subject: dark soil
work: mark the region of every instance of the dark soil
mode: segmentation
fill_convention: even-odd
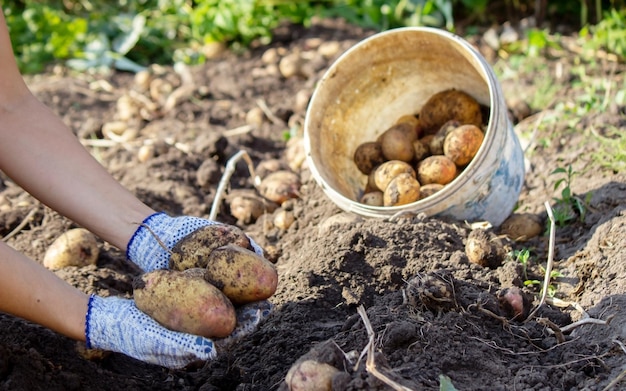
[[[438,390],[443,374],[460,390],[601,390],[617,379],[611,390],[626,387],[622,376],[626,365],[626,174],[603,166],[594,153],[602,147],[593,134],[605,134],[611,126],[622,130],[626,123],[625,107],[612,105],[603,112],[590,111],[574,121],[556,121],[538,128],[527,152],[528,168],[518,210],[546,219],[545,201],[555,204],[561,189],[553,189],[559,175],[549,175],[555,168],[571,166],[577,174],[571,184],[573,195],[588,202],[584,213],[556,230],[555,269],[562,274],[553,281],[557,296],[566,305],[545,304],[527,321],[513,319],[499,304],[498,298],[508,287],[522,287],[531,305],[539,304],[539,287],[523,283],[527,280],[541,280],[548,255],[548,235],[541,235],[523,243],[502,239],[506,250],[531,250],[528,266],[507,257],[499,267],[487,268],[468,262],[464,245],[471,229],[468,223],[410,214],[390,219],[368,219],[341,211],[320,189],[305,166],[294,164],[290,154],[301,139],[306,103],[325,70],[340,53],[371,33],[338,21],[322,21],[307,29],[287,25],[277,31],[274,42],[242,54],[226,53],[191,71],[194,87],[168,110],[153,95],[139,112],[125,118],[117,101],[123,96],[151,95],[142,92],[132,75],[117,72],[103,78],[71,74],[61,69],[28,79],[35,94],[57,112],[115,177],[152,207],[169,213],[208,217],[227,159],[240,150],[246,150],[256,165],[275,158],[290,164],[303,180],[300,196],[254,222],[239,221],[229,214],[228,200],[223,203],[217,220],[238,225],[264,247],[281,275],[273,314],[247,339],[205,366],[172,371],[116,354],[86,359],[75,342],[43,328],[7,315],[0,315],[0,390],[287,390],[284,379],[291,366],[305,356],[329,363],[343,371],[333,382],[333,390],[391,390],[365,361],[396,383],[412,390]],[[39,262],[54,238],[75,225],[40,204],[5,177],[0,182],[0,237],[9,234],[27,218],[27,223],[7,242]],[[82,290],[103,295],[132,296],[131,280],[139,273],[118,250],[103,242],[97,266],[59,269],[56,274]],[[509,101],[541,92],[536,72],[519,72],[501,83]],[[92,140],[109,140],[102,132],[103,124],[120,119],[139,131],[125,142],[97,144]],[[542,113],[550,113],[557,103],[512,117],[521,139],[527,140]],[[297,51],[308,54],[300,75],[284,79],[277,70],[278,58]],[[599,60],[587,69],[591,75],[624,81],[624,64]],[[547,73],[559,65],[567,74],[577,57],[571,51],[542,58]],[[253,182],[244,163],[239,163],[230,182],[231,189],[253,189]],[[278,229],[270,222],[279,211],[292,211],[296,221],[287,229]],[[585,91],[565,82],[555,101],[566,103]],[[588,316],[606,324],[587,324],[559,334],[561,328]],[[181,78],[168,67],[156,75],[176,88]],[[477,38],[469,38],[491,62],[502,61]],[[373,329],[374,357],[367,353],[367,321]],[[268,110],[257,123],[247,114],[265,104]],[[150,159],[138,159],[139,148],[150,144],[154,149]],[[319,43],[337,43],[337,52],[322,55]],[[366,310],[367,318],[358,313],[360,305]],[[295,141],[285,142],[287,131]]]

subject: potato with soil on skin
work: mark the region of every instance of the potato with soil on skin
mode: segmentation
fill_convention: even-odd
[[[196,267],[205,268],[209,261],[209,257],[213,250],[219,247],[229,244],[233,244],[247,249],[252,250],[249,238],[242,230],[234,226],[222,224],[216,224],[203,227],[193,232],[185,237],[175,244],[171,251],[169,268],[180,271]]]
[[[519,321],[525,320],[530,312],[532,305],[532,301],[520,288],[513,286],[501,290],[497,295],[498,301],[501,309],[509,319],[513,319]]]
[[[419,162],[420,161],[431,155],[430,149],[429,145],[424,142],[421,140],[417,140],[413,142],[414,156],[415,161]]]
[[[75,228],[67,231],[58,237],[47,250],[44,256],[43,265],[49,269],[59,269],[68,266],[74,266],[81,267],[96,264],[99,254],[99,249],[96,237],[90,232],[83,228]]]
[[[441,155],[433,155],[417,163],[417,180],[423,185],[435,183],[445,185],[449,183],[456,178],[457,172],[457,166],[448,157]]]
[[[415,115],[404,115],[397,119],[395,124],[406,123],[407,123],[412,126],[416,135],[418,138],[422,136],[423,131],[420,125],[419,118]]]
[[[459,121],[454,120],[450,120],[445,123],[437,132],[430,141],[429,146],[430,151],[432,155],[444,155],[444,147],[445,141],[448,135],[449,134],[460,125]]]
[[[376,191],[371,191],[366,193],[360,198],[359,202],[366,205],[375,206],[383,206],[384,204],[384,193],[378,190],[374,190]]]
[[[375,167],[381,164],[385,161],[382,150],[382,145],[378,142],[366,142],[359,145],[355,151],[353,159],[360,172],[366,175],[369,175]]]
[[[472,124],[480,127],[482,124],[482,114],[480,104],[471,96],[466,92],[454,89],[449,89],[437,93],[430,97],[421,109],[419,114],[420,124],[424,129],[427,134],[433,134],[437,132],[443,124],[450,120],[457,120],[463,124]]]
[[[476,126],[471,124],[469,125],[461,125],[450,132],[446,137],[443,146],[443,151],[444,155],[451,159],[457,166],[461,167],[467,165],[474,157],[482,144],[484,137],[482,130]]]
[[[331,391],[333,378],[337,374],[341,372],[332,365],[309,359],[297,362],[289,369],[285,378],[285,382],[289,391]]]
[[[264,300],[272,296],[276,292],[278,281],[278,275],[274,265],[254,252],[235,245],[229,244],[212,250],[207,263],[205,279],[220,290],[235,304],[243,304],[256,301]]]
[[[420,184],[414,177],[414,176],[408,173],[402,173],[395,177],[386,188],[383,197],[383,206],[396,206],[408,204],[419,200],[420,196]]]
[[[444,185],[439,184],[435,183],[425,185],[421,186],[420,191],[420,199],[423,199],[431,196],[444,188]]]
[[[525,241],[540,235],[544,229],[544,225],[541,218],[533,214],[527,213],[514,213],[503,222],[500,227],[500,233],[505,235],[515,241]]]
[[[268,174],[261,182],[258,187],[258,191],[263,197],[280,205],[290,199],[299,197],[299,192],[301,184],[299,175],[291,171],[285,170],[281,170]]]
[[[502,244],[500,240],[493,232],[482,229],[474,229],[469,233],[465,247],[465,252],[470,262],[477,264],[484,267],[495,268],[502,264],[505,254],[504,246]]]
[[[413,160],[414,156],[413,142],[417,139],[417,133],[409,123],[401,123],[395,125],[388,129],[378,138],[381,145],[383,155],[386,160],[398,160],[406,162],[409,162]]]
[[[146,273],[136,278],[133,282],[133,294],[136,306],[163,326],[171,330],[203,336],[209,338],[220,338],[230,336],[236,325],[236,315],[234,307],[230,300],[218,289],[206,281],[203,277],[183,272],[172,270],[161,269]]]
[[[374,174],[374,178],[375,184],[378,189],[382,190],[386,189],[389,183],[397,176],[402,173],[408,173],[415,177],[416,173],[412,166],[406,162],[401,161],[397,160],[392,160],[384,163],[377,167]]]
[[[261,216],[266,213],[271,213],[279,206],[274,203],[261,197],[254,191],[250,190],[251,191],[241,191],[232,193],[228,197],[228,203],[230,210],[230,214],[243,224],[249,224],[254,222]]]

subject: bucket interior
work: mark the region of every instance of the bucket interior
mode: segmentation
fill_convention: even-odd
[[[368,178],[358,170],[353,160],[354,151],[362,142],[373,141],[403,115],[419,113],[422,106],[432,95],[443,90],[454,88],[468,93],[483,105],[490,106],[491,91],[482,67],[467,45],[447,32],[440,32],[425,28],[407,28],[387,31],[360,42],[341,56],[329,69],[317,87],[308,109],[305,129],[310,165],[324,187],[332,189],[336,194],[353,201],[359,200]]]

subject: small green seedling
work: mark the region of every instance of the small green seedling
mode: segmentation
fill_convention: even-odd
[[[527,279],[524,281],[524,285],[529,287],[533,286],[537,286],[541,287],[539,294],[541,295],[543,292],[542,281],[536,280]],[[555,283],[550,283],[547,289],[547,296],[553,298],[558,290],[558,285]],[[550,273],[550,281],[563,276],[563,274],[557,270],[552,270]],[[545,274],[545,268],[539,266],[540,270]]]
[[[590,202],[591,193],[587,194],[584,200],[573,195],[571,188],[573,177],[579,173],[573,170],[571,164],[566,169],[560,167],[552,171],[551,175],[560,174],[565,174],[565,176],[557,180],[554,185],[554,192],[563,185],[559,198],[555,197],[554,217],[557,225],[562,227],[573,221],[578,217],[583,222]]]

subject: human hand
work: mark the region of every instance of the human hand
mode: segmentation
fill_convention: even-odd
[[[213,225],[222,223],[201,218],[188,216],[175,217],[171,217],[164,213],[155,213],[144,220],[131,238],[127,247],[126,255],[129,260],[136,264],[144,271],[151,271],[157,269],[168,269],[170,253],[162,247],[164,246],[170,251],[177,242],[193,232],[205,226]],[[261,247],[250,238],[251,245],[256,253],[263,256],[263,251]]]

